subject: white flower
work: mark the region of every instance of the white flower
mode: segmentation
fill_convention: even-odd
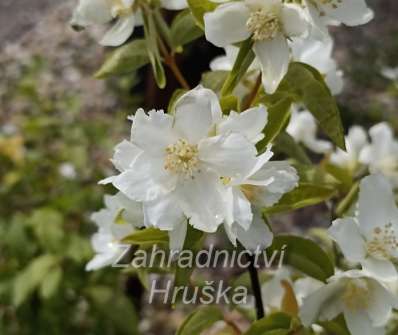
[[[332,57],[333,45],[333,40],[330,38],[320,41],[309,37],[305,39],[294,39],[289,44],[292,50],[292,59],[295,61],[306,63],[317,69],[324,77],[326,83],[334,95],[341,93],[343,86],[343,75],[342,71],[337,69],[337,65],[335,61]],[[210,64],[210,69],[213,71],[231,71],[235,62],[239,51],[238,47],[232,45],[225,47],[225,55],[216,57]],[[254,81],[255,79],[253,73],[255,74],[262,69],[256,58],[249,68],[249,73],[251,76],[247,79]]]
[[[264,220],[261,213],[258,209],[254,208],[250,208],[250,215],[252,219],[247,227],[243,227],[243,226],[236,222],[230,223],[224,223],[224,228],[227,235],[232,244],[236,247],[238,240],[244,248],[254,254],[260,252],[272,244],[273,238],[273,234]],[[237,199],[238,202],[241,199]],[[238,206],[240,204],[235,204]]]
[[[387,179],[381,175],[371,175],[361,180],[358,207],[358,212],[354,218],[350,217],[335,220],[329,231],[340,247],[344,255],[348,261],[360,263],[367,272],[376,277],[386,280],[392,280],[397,279],[397,271],[394,264],[398,258],[398,209],[395,203],[395,198],[391,187]]]
[[[232,243],[236,246],[236,238],[250,251],[261,250],[270,245],[272,241],[272,234],[263,220],[260,214],[253,216],[252,208],[255,207],[254,212],[262,208],[271,206],[278,202],[283,195],[295,188],[298,184],[298,178],[297,171],[285,161],[269,161],[273,154],[269,149],[265,153],[258,157],[257,164],[247,175],[242,178],[223,179],[226,189],[226,215],[224,227]]]
[[[105,46],[118,46],[124,43],[132,35],[134,28],[138,23],[135,5],[135,0],[80,0],[73,14],[71,22],[72,26],[81,27],[86,27],[90,25],[100,25],[108,23],[114,19],[118,19],[113,26],[104,36],[99,43]]]
[[[117,146],[113,162],[121,173],[102,182],[112,182],[114,186],[133,200],[144,202],[145,226],[153,226],[166,231],[180,231],[182,236],[187,217],[192,226],[206,232],[215,232],[224,219],[224,205],[221,178],[240,178],[247,175],[253,168],[256,163],[257,150],[247,137],[233,130],[217,135],[215,131],[216,126],[222,119],[222,111],[217,97],[214,92],[199,86],[182,96],[176,103],[174,116],[168,115],[161,111],[150,111],[148,115],[140,108],[133,118],[131,141],[125,141]]]
[[[121,256],[123,251],[120,246],[120,240],[133,232],[137,228],[142,226],[144,221],[143,216],[142,205],[127,198],[120,193],[113,196],[106,195],[104,198],[105,208],[97,212],[92,214],[91,219],[96,223],[98,230],[92,237],[92,245],[96,254],[92,260],[86,265],[86,271],[96,270],[112,264]]]
[[[278,202],[282,195],[297,186],[298,178],[296,170],[286,162],[269,161],[273,154],[269,147],[266,152],[256,158],[256,164],[244,175],[232,177],[222,176],[222,181],[225,187],[225,194],[226,210],[224,227],[231,241],[235,246],[237,238],[248,250],[254,251],[265,248],[272,243],[272,234],[262,218],[259,208],[268,207]],[[255,144],[264,138],[263,132],[267,122],[267,112],[265,106],[258,106],[239,114],[232,111],[228,117],[221,120],[216,126],[216,133],[220,136],[233,132],[237,132],[245,136],[251,143]]]
[[[359,159],[364,164],[368,164],[370,173],[381,173],[389,178],[396,188],[398,185],[398,142],[394,137],[393,131],[387,123],[383,122],[376,125],[370,128],[369,132],[371,139],[371,144],[367,145],[362,151]]]
[[[91,25],[101,25],[109,23],[115,19],[116,21],[112,28],[105,34],[99,43],[105,46],[119,46],[125,42],[133,34],[135,26],[138,26],[142,24],[141,12],[139,8],[137,0],[79,0],[78,5],[74,11],[71,22],[71,25],[81,29]],[[178,10],[188,7],[185,0],[161,0],[161,6],[167,9]]]
[[[302,306],[303,299],[321,287],[322,287],[322,283],[319,281],[310,277],[300,278],[294,281],[292,279],[292,273],[288,267],[282,267],[274,272],[272,278],[266,281],[262,286],[262,294],[264,302],[269,309],[269,313],[275,310],[280,310],[281,308],[282,300],[285,294],[285,290],[283,284],[284,281],[290,284],[293,289],[296,298],[299,306]]]
[[[360,162],[360,157],[362,151],[368,143],[366,131],[362,127],[358,126],[354,126],[349,129],[349,134],[345,137],[346,151],[344,151],[339,148],[337,148],[335,152],[331,154],[330,159],[331,163],[338,166],[346,169],[354,173]]]
[[[187,1],[185,0],[161,0],[161,4],[163,8],[171,10],[181,10],[188,7]]]
[[[68,179],[74,180],[77,176],[76,168],[75,167],[72,163],[67,163],[67,162],[61,164],[58,169],[60,175],[65,178]]]
[[[300,310],[300,316],[302,321],[305,326],[309,326],[318,320],[322,321],[331,320],[343,312],[348,329],[352,335],[382,335],[386,333],[384,327],[388,321],[391,315],[392,309],[398,306],[397,299],[381,284],[375,279],[367,276],[364,272],[353,270],[336,275],[329,279],[329,283],[325,285],[306,298]]]
[[[254,43],[253,49],[261,66],[263,77],[263,84],[267,93],[273,93],[286,73],[288,69],[290,58],[289,46],[287,40],[291,38],[305,35],[308,27],[304,12],[299,5],[283,3],[281,0],[245,0],[243,1],[235,1],[219,5],[213,12],[206,13],[204,17],[205,27],[205,33],[207,40],[219,47],[225,47],[232,44],[243,41],[251,37]]]
[[[336,25],[342,23],[348,26],[355,26],[365,24],[372,20],[374,16],[373,11],[369,8],[364,0],[304,0],[305,7],[314,29],[313,34],[320,36],[328,36],[327,29],[327,25]]]
[[[211,61],[209,66],[210,66],[211,71],[231,71],[239,52],[239,48],[235,46],[231,45],[224,48],[225,51],[225,55],[219,56],[218,56]]]
[[[384,67],[383,69],[382,67],[381,73],[384,77],[393,81],[397,81],[398,79],[398,67],[393,68],[389,67]]]
[[[239,52],[239,48],[233,45],[229,45],[224,48],[225,52],[225,55],[219,56],[218,56],[212,60],[209,66],[212,71],[230,71],[232,70],[237,57]],[[255,71],[260,70],[260,64],[259,64],[256,59],[251,65],[249,68],[249,71]]]
[[[337,69],[336,61],[332,58],[333,46],[333,39],[329,37],[323,40],[317,40],[312,37],[301,40],[297,39],[290,44],[292,48],[293,60],[308,64],[317,69],[324,77],[326,83],[330,89],[332,94],[335,95],[340,94],[343,88],[343,75],[342,71]]]
[[[317,139],[317,124],[315,119],[309,111],[305,110],[299,111],[296,105],[293,105],[292,110],[291,118],[288,126],[286,130],[297,142],[301,143],[309,149],[314,152],[320,154],[328,152],[332,150],[332,145],[329,141]]]

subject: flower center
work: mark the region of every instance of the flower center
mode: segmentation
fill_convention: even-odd
[[[166,155],[164,168],[170,172],[175,174],[179,174],[188,177],[192,177],[194,173],[198,170],[198,163],[199,163],[197,146],[189,144],[185,139],[179,139],[175,144],[169,145],[166,149]]]
[[[382,260],[390,260],[394,258],[390,251],[391,250],[398,248],[398,243],[394,228],[393,228],[391,222],[383,227],[376,227],[373,232],[373,238],[369,241],[368,241],[366,246],[368,254],[375,258]]]
[[[346,307],[352,311],[360,311],[368,308],[372,297],[372,292],[367,281],[364,279],[354,279],[350,280],[345,288],[342,299]]]
[[[252,37],[255,41],[271,40],[275,38],[281,30],[281,25],[278,16],[274,13],[265,11],[264,9],[259,9],[251,13],[246,25],[249,31],[253,34]]]

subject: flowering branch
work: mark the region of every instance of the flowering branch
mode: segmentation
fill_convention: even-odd
[[[177,64],[174,53],[168,51],[166,46],[161,38],[159,36],[158,40],[161,53],[164,59],[164,62],[170,69],[181,86],[183,88],[187,90],[190,90],[190,86],[185,78],[182,73]]]

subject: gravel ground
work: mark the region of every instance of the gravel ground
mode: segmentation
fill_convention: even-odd
[[[43,19],[49,12],[53,8],[60,4],[66,2],[59,0],[0,0],[0,46],[1,46],[8,42],[14,42],[20,38],[25,33],[32,29],[32,27]]]

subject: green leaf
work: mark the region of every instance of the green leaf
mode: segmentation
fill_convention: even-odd
[[[157,37],[158,39],[158,34],[154,20],[152,14],[154,13],[150,12],[143,13],[143,18],[145,35],[146,47],[150,63],[151,63],[155,79],[157,84],[159,88],[163,89],[166,85],[166,77],[159,51]]]
[[[245,41],[241,43],[240,49],[232,70],[226,80],[222,88],[221,93],[222,96],[226,96],[231,94],[236,86],[246,73],[255,58],[254,53],[252,49],[253,42],[251,38],[250,38]]]
[[[63,246],[62,242],[64,237],[63,222],[63,218],[61,214],[57,211],[53,209],[49,208],[43,208],[35,211],[29,221],[33,228],[34,233],[42,247],[47,250],[52,251],[62,250]]]
[[[339,110],[337,106],[336,101],[325,83],[321,74],[315,69],[306,64],[294,62],[290,64],[288,72],[278,88],[277,94],[284,92],[295,96],[297,102],[302,102],[318,121],[320,126],[335,144],[345,151],[345,145],[344,130]]]
[[[234,111],[238,111],[239,109],[239,101],[237,97],[232,95],[228,95],[230,96],[225,96],[220,99],[220,103],[223,113],[228,114],[233,110]]]
[[[149,58],[146,46],[145,40],[141,39],[137,39],[132,42],[120,47],[113,51],[95,75],[96,78],[101,79],[114,75],[121,75],[129,73],[137,70],[143,66],[149,63]]]
[[[336,190],[328,185],[323,185],[307,183],[300,183],[299,186],[290,192],[285,194],[276,205],[264,209],[265,214],[272,214],[276,213],[292,211],[301,208],[317,204],[325,201],[331,198],[336,194]]]
[[[167,45],[172,50],[174,46],[172,36],[171,30],[169,26],[165,20],[162,14],[158,8],[152,10],[154,22],[156,25],[157,31],[161,36]]]
[[[324,282],[330,277],[334,275],[334,266],[331,260],[325,251],[312,240],[297,236],[289,235],[279,235],[274,238],[273,243],[267,250],[267,254],[271,255],[275,251],[280,251],[285,246],[286,246],[284,258],[283,257],[284,264],[289,265],[299,270],[307,275]]]
[[[311,161],[303,148],[295,141],[293,137],[288,134],[287,132],[283,131],[276,138],[274,142],[273,151],[276,153],[282,153],[293,159],[297,160],[299,163],[311,165]]]
[[[264,147],[269,143],[273,142],[276,138],[286,126],[290,118],[290,108],[293,101],[289,97],[285,97],[274,104],[268,108],[268,121],[266,126],[263,132],[265,136],[263,140],[258,144],[262,147]]]
[[[281,334],[285,334],[289,333],[292,318],[288,315],[284,313],[279,312],[270,315],[266,317],[254,322],[244,335],[250,335]]]
[[[215,323],[219,321],[224,319],[223,315],[221,311],[218,307],[214,306],[205,306],[199,308],[191,314],[186,319],[178,330],[176,335],[200,335],[203,331],[207,329]]]
[[[208,0],[188,0],[188,4],[194,18],[198,26],[204,30],[204,20],[203,18],[205,13],[213,11],[217,8],[218,4]]]
[[[169,240],[168,233],[155,228],[147,228],[145,229],[136,231],[133,233],[122,239],[122,243],[141,245],[144,244],[156,244],[169,243]]]
[[[293,167],[295,168],[298,173],[300,182],[302,183],[319,184],[332,187],[330,188],[336,188],[339,184],[333,176],[329,174],[323,169],[319,166],[310,164],[292,163]]]
[[[41,284],[45,277],[57,263],[58,259],[52,255],[48,254],[40,256],[32,261],[23,271],[19,273],[14,282],[13,291],[13,304],[18,307],[22,304],[37,287]]]
[[[171,28],[171,33],[173,44],[175,49],[182,47],[187,44],[202,36],[204,32],[197,26],[194,18],[189,10],[185,10],[178,14],[173,21]]]
[[[50,271],[51,272],[46,273],[44,278],[40,286],[40,296],[44,299],[48,299],[52,297],[57,291],[61,282],[63,274],[63,272],[62,268],[58,266]]]
[[[105,318],[113,323],[116,329],[118,334],[134,335],[138,335],[138,318],[133,305],[125,295],[110,288],[105,286],[94,286],[87,289],[86,294],[98,312]]]
[[[174,114],[175,112],[175,106],[179,98],[186,93],[187,93],[187,90],[185,89],[178,89],[176,90],[175,90],[171,98],[170,97],[168,108],[167,107],[168,114]]]
[[[341,313],[338,317],[331,321],[327,321],[319,322],[319,326],[320,325],[329,333],[327,334],[340,335],[350,335],[350,333],[348,329],[343,315]]]
[[[322,164],[322,166],[326,172],[333,176],[333,177],[341,183],[344,188],[345,191],[348,191],[354,182],[353,177],[350,172],[350,171],[339,166],[326,162],[325,164]]]
[[[216,92],[220,92],[223,86],[223,85],[229,74],[229,72],[227,71],[210,71],[202,74],[202,78],[201,82],[203,86],[212,90]]]

